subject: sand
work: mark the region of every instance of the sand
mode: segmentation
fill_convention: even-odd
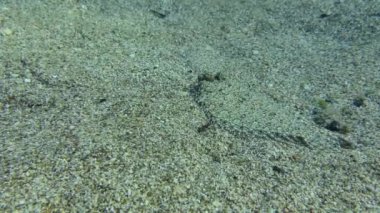
[[[3,0],[0,5],[0,211],[5,212],[208,212],[380,212],[380,13],[380,1],[344,1],[277,0],[259,1],[121,0],[100,1],[70,0],[17,1]]]

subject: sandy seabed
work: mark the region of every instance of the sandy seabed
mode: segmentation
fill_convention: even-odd
[[[67,0],[19,1],[3,0],[0,4],[0,212],[160,212],[254,212],[380,212],[380,142],[380,2],[359,0],[345,1],[274,1],[205,1],[138,0],[82,1]]]

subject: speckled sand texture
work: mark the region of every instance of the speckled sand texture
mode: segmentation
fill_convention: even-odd
[[[269,1],[249,0],[234,1],[150,0],[61,0],[23,1],[1,0],[0,5],[0,212],[219,212],[356,212],[380,212],[380,1],[358,0],[299,0]]]

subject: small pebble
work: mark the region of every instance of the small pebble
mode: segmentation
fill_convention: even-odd
[[[3,29],[0,31],[0,33],[4,36],[9,36],[13,34],[13,31],[11,29],[7,28]]]

